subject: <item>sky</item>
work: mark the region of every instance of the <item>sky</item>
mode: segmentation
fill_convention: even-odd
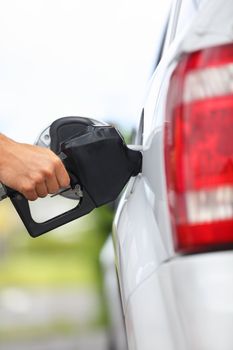
[[[67,116],[83,116],[113,122],[127,128],[137,126],[147,89],[147,85],[154,68],[155,58],[159,48],[158,44],[161,37],[170,0],[29,0],[0,0],[0,131],[21,142],[33,143],[42,130],[48,126],[57,118]]]

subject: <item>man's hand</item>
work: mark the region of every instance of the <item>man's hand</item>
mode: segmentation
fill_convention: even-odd
[[[16,190],[24,195],[28,200],[35,200],[39,197],[44,197],[50,193],[56,193],[61,188],[67,187],[70,182],[69,176],[61,160],[51,150],[31,145],[19,143],[12,140],[1,134],[0,135],[0,182]]]

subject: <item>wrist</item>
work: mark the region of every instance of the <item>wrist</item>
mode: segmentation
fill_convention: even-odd
[[[0,170],[2,170],[5,166],[6,165],[9,158],[10,148],[12,144],[13,146],[14,141],[9,138],[3,134],[0,133]]]

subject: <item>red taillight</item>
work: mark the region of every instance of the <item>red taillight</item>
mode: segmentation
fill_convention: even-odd
[[[233,44],[208,48],[183,57],[171,77],[167,100],[167,114],[165,128],[165,157],[168,197],[171,218],[176,247],[176,251],[184,253],[191,252],[196,252],[233,245]]]

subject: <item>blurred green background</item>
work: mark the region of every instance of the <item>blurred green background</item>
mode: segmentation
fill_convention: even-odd
[[[21,342],[26,350],[26,342],[34,341],[38,343],[38,338],[43,344],[43,339],[62,337],[73,337],[101,329],[105,330],[107,326],[107,313],[103,293],[101,269],[99,259],[100,250],[111,231],[113,213],[111,208],[107,206],[97,209],[88,215],[72,223],[38,238],[34,239],[29,236],[10,202],[6,200],[0,203],[0,336],[0,349],[8,349],[6,344],[11,344],[10,349],[18,349]],[[41,344],[41,349],[56,349],[51,345],[44,348]]]

